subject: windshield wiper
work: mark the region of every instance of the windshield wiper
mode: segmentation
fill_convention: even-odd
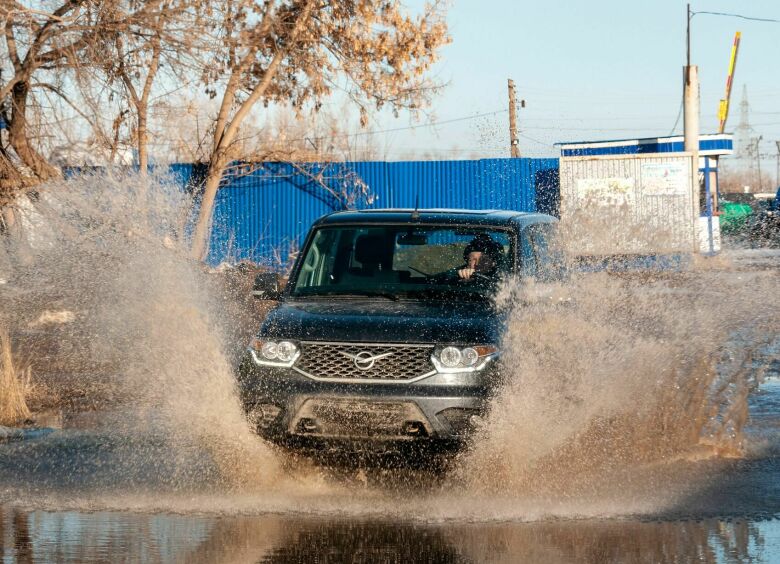
[[[376,290],[369,290],[352,289],[345,291],[330,291],[310,293],[303,293],[294,296],[299,298],[318,297],[352,297],[356,296],[379,297],[383,297],[395,301],[400,300],[399,296],[391,292]]]
[[[446,286],[434,286],[410,291],[409,295],[449,300],[455,300],[482,301],[490,299],[489,296],[479,291],[460,287]]]
[[[383,297],[395,301],[399,301],[399,296],[391,292],[384,291],[378,290],[351,290],[343,294],[339,293],[334,295],[353,295],[375,297]]]

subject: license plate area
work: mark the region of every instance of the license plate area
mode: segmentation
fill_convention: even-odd
[[[397,439],[412,439],[431,435],[430,425],[418,406],[414,402],[361,400],[357,399],[310,399],[305,402],[291,423],[291,432],[300,435],[340,438]]]

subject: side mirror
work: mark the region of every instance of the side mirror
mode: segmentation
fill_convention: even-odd
[[[264,272],[256,275],[253,287],[252,294],[256,299],[265,300],[280,300],[282,293],[280,287],[279,275],[276,273]]]

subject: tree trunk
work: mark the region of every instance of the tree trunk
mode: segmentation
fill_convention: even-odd
[[[4,149],[0,146],[0,211],[5,206],[11,204],[25,185],[24,179],[17,168],[9,157]]]
[[[29,83],[21,81],[14,86],[12,94],[12,108],[9,126],[9,140],[14,150],[22,161],[41,182],[60,176],[59,170],[50,165],[29,143],[26,118],[27,100],[29,92]]]
[[[286,53],[286,49],[278,49],[264,73],[263,78],[254,87],[249,95],[238,107],[232,119],[228,122],[229,111],[240,83],[240,74],[254,62],[257,51],[255,49],[246,55],[238,66],[233,68],[231,76],[228,82],[217,121],[214,136],[215,141],[195,232],[192,241],[191,256],[201,261],[206,257],[214,201],[223,174],[230,160],[232,145],[241,124],[257,101],[265,95]],[[310,15],[315,2],[308,0],[306,4],[297,18],[289,38],[289,43],[294,45]]]
[[[0,225],[0,234],[7,234],[14,233],[17,224],[16,215],[14,209],[11,205],[0,207],[0,221],[3,221]]]
[[[24,254],[24,244],[22,228],[17,211],[14,206],[15,201],[20,197],[25,186],[25,180],[8,157],[4,150],[0,149],[0,277],[12,271],[17,265],[17,259]]]
[[[20,213],[11,203],[0,208],[0,245],[4,246],[4,252],[4,265],[0,264],[11,271],[25,265],[29,265],[32,259],[32,255],[33,249],[31,248],[21,220]]]
[[[143,107],[138,107],[138,120],[137,143],[139,166],[140,174],[143,178],[147,175],[148,167],[147,132],[147,108],[142,106]]]
[[[210,233],[210,227],[215,199],[226,164],[222,158],[217,161],[210,163],[200,207],[198,218],[192,240],[191,257],[197,260],[204,260],[208,252],[208,241]]]

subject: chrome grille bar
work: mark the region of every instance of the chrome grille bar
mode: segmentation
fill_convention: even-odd
[[[398,344],[354,343],[301,342],[301,355],[294,368],[308,376],[323,380],[376,381],[410,381],[431,374],[434,370],[430,359],[434,345]]]

